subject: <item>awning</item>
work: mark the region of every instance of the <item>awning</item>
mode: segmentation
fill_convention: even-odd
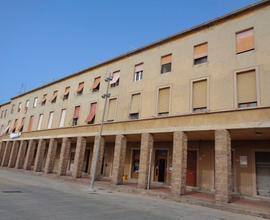
[[[115,83],[119,80],[120,76],[120,72],[116,72],[113,74],[113,78],[110,82],[110,84],[114,84]]]
[[[47,98],[46,96],[44,97],[43,98],[41,102],[42,103],[46,102]]]
[[[99,77],[97,78],[95,78],[94,83],[92,87],[93,91],[95,89],[97,89],[97,88],[100,84],[100,79],[102,78]]]
[[[94,118],[96,113],[96,109],[97,103],[92,103],[90,109],[89,113],[85,121],[86,123],[90,123]]]
[[[84,83],[80,83],[78,88],[76,92],[79,93],[81,93],[82,92],[84,87]]]
[[[68,95],[70,91],[69,90],[71,89],[67,88],[66,89],[64,93],[64,96],[67,96]]]
[[[57,93],[53,95],[51,99],[51,102],[54,102],[56,100],[57,94]]]
[[[3,134],[5,134],[9,131],[10,125],[8,125],[4,131]]]
[[[23,129],[24,123],[24,118],[22,118],[20,125],[17,130],[20,131],[21,131],[22,127]]]

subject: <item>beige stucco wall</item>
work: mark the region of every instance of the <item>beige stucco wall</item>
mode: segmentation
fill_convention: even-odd
[[[141,92],[142,96],[140,114],[140,118],[151,118],[157,116],[157,94],[158,88],[165,86],[171,86],[170,115],[187,114],[191,113],[191,81],[202,78],[208,78],[208,111],[231,110],[236,108],[236,92],[234,86],[234,75],[236,71],[252,68],[256,68],[257,72],[258,90],[258,107],[270,106],[270,92],[269,88],[270,78],[270,65],[269,61],[270,55],[270,45],[269,43],[270,29],[266,28],[270,19],[270,6],[251,12],[236,17],[196,32],[192,33],[171,41],[106,65],[59,82],[33,92],[11,100],[9,110],[14,103],[16,105],[15,110],[17,110],[18,103],[22,102],[24,108],[26,100],[30,99],[30,109],[26,114],[16,112],[12,114],[8,114],[8,118],[4,120],[0,119],[0,126],[10,120],[20,119],[26,116],[24,131],[26,131],[29,121],[30,116],[34,115],[34,119],[33,130],[37,128],[38,117],[42,112],[44,115],[42,129],[46,129],[48,121],[49,112],[54,111],[54,118],[52,127],[57,128],[59,124],[61,109],[66,108],[67,112],[65,123],[66,128],[71,126],[72,117],[75,106],[81,105],[81,112],[79,121],[79,125],[85,125],[85,120],[89,111],[90,103],[98,101],[98,105],[96,117],[96,123],[100,122],[104,101],[100,96],[105,92],[106,86],[104,79],[108,74],[120,69],[120,86],[110,89],[111,97],[118,97],[117,111],[115,121],[127,120],[131,94],[137,92]],[[235,53],[235,32],[254,26],[255,36],[255,50],[237,55]],[[207,41],[209,49],[208,56],[208,63],[193,66],[193,45]],[[164,74],[160,74],[160,57],[172,52],[172,72]],[[143,80],[133,83],[134,65],[142,62],[144,63],[144,73]],[[101,76],[102,78],[99,92],[94,93],[90,90],[94,80],[97,76]],[[76,91],[78,84],[84,80],[85,86],[83,95],[77,96]],[[66,86],[70,86],[71,90],[69,99],[65,101],[61,100]],[[48,103],[54,90],[58,90],[58,96],[55,104]],[[48,100],[45,106],[40,106],[40,102],[44,93],[48,94]],[[38,97],[39,103],[37,108],[33,108],[34,97]]]

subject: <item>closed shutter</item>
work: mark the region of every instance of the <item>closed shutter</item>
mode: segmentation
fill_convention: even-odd
[[[203,80],[199,81],[193,82],[193,109],[206,108],[207,106],[207,80]]]
[[[76,106],[74,110],[73,120],[74,119],[78,119],[79,118],[80,110],[80,106]]]
[[[109,101],[109,105],[108,112],[107,120],[114,120],[115,116],[116,110],[117,99],[115,97],[114,99],[110,99]]]
[[[169,88],[165,88],[159,89],[159,93],[158,106],[158,113],[168,113],[169,111],[170,95],[170,88],[168,87]]]
[[[139,93],[135,94],[133,94],[131,98],[130,114],[137,113],[139,113],[140,104],[140,100],[141,94]]]
[[[59,127],[64,127],[65,120],[66,114],[66,109],[62,109],[60,121]]]
[[[246,103],[255,102],[257,101],[256,84],[256,74],[255,70],[253,70],[249,71],[240,73],[237,74],[237,93],[238,103]]]
[[[199,45],[198,45],[194,47],[194,59],[203,58],[201,57],[206,57],[208,54],[208,43],[204,43]]]
[[[28,131],[32,131],[33,122],[34,116],[31,116],[29,121],[28,130]]]
[[[236,34],[236,42],[237,46],[236,47],[237,53],[239,53],[254,49],[254,30],[253,28],[251,29],[240,32]]]
[[[48,123],[48,127],[46,128],[50,129],[52,126],[53,118],[54,112],[50,112],[49,117]]]
[[[142,63],[135,65],[135,72],[139,72],[143,71],[143,63]]]
[[[40,114],[38,123],[37,130],[40,130],[41,128],[42,123],[43,119],[43,114]]]

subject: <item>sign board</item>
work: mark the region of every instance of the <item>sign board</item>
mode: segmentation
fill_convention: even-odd
[[[240,161],[240,166],[245,167],[248,165],[248,161],[247,156],[241,156],[239,157]]]
[[[12,133],[10,134],[10,138],[13,139],[17,138],[21,136],[21,132],[16,132],[18,133]]]

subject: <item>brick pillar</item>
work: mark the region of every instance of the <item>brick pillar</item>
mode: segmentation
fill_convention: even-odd
[[[39,139],[37,150],[36,157],[35,156],[34,171],[37,172],[41,172],[42,170],[42,166],[44,158],[44,156],[46,145],[46,141],[43,139]]]
[[[226,203],[231,201],[231,147],[231,140],[230,135],[228,130],[216,130],[215,133],[215,198],[216,202],[224,202]]]
[[[19,169],[23,168],[24,160],[25,155],[27,147],[27,141],[21,140],[20,143],[19,147],[18,156],[16,162],[15,168],[18,169]]]
[[[51,138],[49,142],[49,144],[47,156],[46,160],[45,167],[44,171],[46,174],[54,172],[53,171],[54,163],[56,155],[57,149],[58,144],[56,139],[52,138]]]
[[[173,149],[172,170],[172,174],[171,189],[172,193],[179,195],[181,195],[185,194],[186,186],[186,180],[187,160],[187,136],[184,132],[178,131],[173,133]]]
[[[115,184],[123,184],[123,180],[125,161],[126,151],[127,141],[125,136],[123,135],[117,135],[116,138],[115,142],[114,157],[113,165],[112,178],[112,182]]]
[[[0,151],[0,165],[1,165],[3,160],[6,147],[6,142],[1,142]]]
[[[29,142],[27,151],[25,159],[24,168],[26,170],[31,170],[32,160],[33,162],[34,153],[36,145],[36,141],[32,139]]]
[[[18,147],[18,141],[13,141],[12,147],[9,160],[8,166],[9,168],[13,168],[15,165],[17,157],[19,145]]]
[[[66,175],[66,172],[68,163],[70,156],[71,140],[70,138],[66,138],[66,137],[62,139],[62,142],[60,156],[59,165],[57,174],[58,176],[65,175]]]
[[[96,164],[96,168],[95,179],[96,180],[100,179],[101,175],[101,169],[103,160],[104,152],[105,142],[104,137],[96,136],[95,137],[93,152],[91,167],[91,171],[90,174],[91,178],[93,178],[94,168]],[[97,155],[98,152],[98,159],[96,159]]]
[[[153,138],[152,134],[147,133],[143,133],[141,136],[141,140],[140,157],[139,172],[138,183],[138,187],[146,189],[147,187],[147,186],[149,175],[151,175],[151,171],[149,174],[149,163],[151,163],[150,158],[153,148]]]
[[[78,137],[77,139],[75,155],[74,161],[74,165],[72,173],[72,177],[76,178],[80,178],[82,176],[82,172],[84,160],[85,151],[86,147],[86,139],[83,137]]]
[[[12,143],[13,142],[9,141],[5,143],[7,144],[6,145],[3,157],[2,166],[4,167],[8,166],[10,155],[12,147]]]

